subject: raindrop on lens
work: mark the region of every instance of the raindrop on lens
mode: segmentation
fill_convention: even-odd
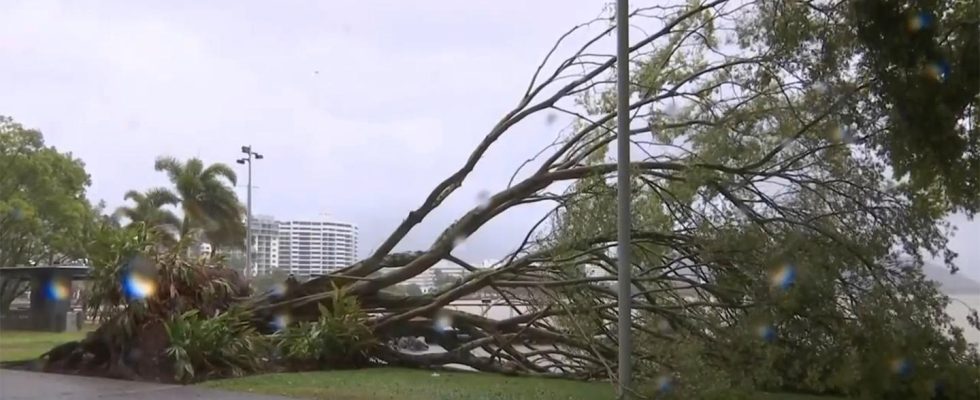
[[[478,209],[485,209],[489,207],[491,195],[490,191],[486,190],[482,190],[477,193]]]
[[[52,279],[47,282],[44,288],[44,294],[49,299],[59,301],[68,299],[70,292],[70,287],[67,281],[62,279]]]
[[[439,313],[434,320],[435,329],[440,332],[444,332],[452,330],[452,317],[447,313]]]
[[[453,241],[453,248],[456,249],[460,248],[465,242],[467,238],[466,236],[462,235],[455,237]]]
[[[285,296],[287,287],[285,283],[280,282],[273,285],[270,290],[271,292],[270,294],[275,297],[280,297]]]
[[[123,289],[123,293],[129,300],[137,300],[144,299],[154,294],[157,290],[156,283],[157,270],[153,262],[141,255],[138,255],[133,258],[124,266],[121,284]]]
[[[546,117],[546,124],[550,126],[551,125],[555,123],[557,119],[557,115],[554,113],[548,113]]]
[[[142,358],[142,352],[140,349],[136,348],[127,352],[127,357],[130,362],[134,362],[138,361],[141,356]]]
[[[892,360],[891,365],[891,369],[893,373],[901,377],[907,377],[911,375],[912,371],[912,364],[907,358],[902,357]]]
[[[123,288],[125,296],[131,300],[141,300],[153,295],[156,290],[156,284],[155,280],[137,271],[132,271],[127,273],[123,280]]]
[[[766,343],[771,343],[775,340],[776,336],[776,331],[774,327],[767,324],[757,326],[756,331],[757,335]]]
[[[829,87],[826,83],[822,82],[818,82],[814,83],[813,88],[816,92],[820,94],[824,94],[828,92],[829,91]]]
[[[929,78],[941,83],[946,81],[950,72],[950,66],[946,61],[942,60],[934,61],[926,65],[925,69],[925,73]]]
[[[278,331],[284,330],[288,327],[291,322],[291,318],[288,313],[282,312],[275,315],[272,320],[272,326]]]
[[[921,11],[914,14],[909,17],[907,27],[910,32],[917,32],[923,29],[929,28],[932,24],[933,18],[932,14],[925,11]]]
[[[788,263],[773,271],[770,278],[772,288],[773,287],[782,290],[786,290],[793,286],[797,277],[797,270],[794,264]]]
[[[657,392],[662,394],[669,393],[673,388],[673,378],[669,375],[661,375],[656,378],[655,385],[656,383]]]
[[[848,126],[844,125],[840,125],[835,127],[832,131],[832,136],[835,141],[839,143],[846,144],[852,143],[854,139],[853,134]]]

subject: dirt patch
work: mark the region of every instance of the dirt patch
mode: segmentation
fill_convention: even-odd
[[[164,324],[160,322],[149,322],[139,327],[134,333],[132,339],[125,340],[119,336],[119,330],[110,329],[104,325],[80,341],[66,343],[55,347],[39,359],[31,361],[12,363],[4,368],[27,370],[40,372],[165,383],[174,383],[172,363],[166,355],[166,350],[169,345],[169,341]]]

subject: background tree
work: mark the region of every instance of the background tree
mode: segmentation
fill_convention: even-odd
[[[227,165],[218,163],[206,166],[200,159],[194,158],[182,162],[172,157],[159,157],[155,164],[156,170],[165,172],[174,186],[173,195],[179,198],[184,217],[181,227],[182,236],[198,230],[214,249],[225,246],[240,248],[244,245],[245,231],[243,209],[233,188],[237,181],[235,172]]]
[[[423,294],[423,292],[421,288],[418,284],[414,283],[409,283],[411,284],[406,285],[406,294],[409,296],[418,296]]]
[[[454,276],[437,269],[433,274],[433,286],[437,288],[445,288],[453,285],[458,282],[458,278]]]
[[[149,227],[159,229],[164,233],[163,237],[170,237],[176,235],[181,228],[181,219],[164,207],[177,205],[180,201],[178,197],[167,189],[158,188],[142,192],[132,190],[126,193],[124,198],[133,202],[134,206],[123,206],[118,208],[114,214],[127,220],[128,224],[141,223]]]
[[[980,11],[973,2],[958,0],[857,0],[839,1],[809,0],[763,4],[758,9],[760,17],[741,27],[757,47],[767,47],[790,72],[805,77],[831,93],[839,93],[858,78],[863,82],[863,101],[853,103],[855,114],[847,123],[878,127],[860,138],[887,160],[897,178],[907,178],[910,189],[934,207],[946,208],[972,215],[980,209],[980,120],[978,116],[980,85]],[[779,26],[763,25],[775,19],[779,19]]]
[[[85,232],[90,229],[98,215],[86,198],[85,189],[91,183],[81,160],[45,144],[41,132],[25,128],[8,117],[0,117],[0,201],[0,266],[58,265],[85,259]],[[27,281],[0,278],[0,308],[7,311],[11,301],[27,289]]]

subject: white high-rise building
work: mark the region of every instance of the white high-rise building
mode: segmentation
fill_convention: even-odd
[[[279,267],[279,258],[280,248],[279,244],[280,236],[280,222],[275,220],[273,217],[260,215],[253,217],[251,227],[252,249],[253,255],[252,262],[253,266],[250,272],[255,276],[270,273],[274,269]]]
[[[348,266],[356,261],[358,228],[353,224],[330,221],[280,221],[279,226],[280,233],[279,246],[279,267],[296,275],[307,276],[324,274]]]
[[[271,272],[276,269],[299,276],[308,276],[326,274],[356,262],[358,229],[354,224],[332,221],[279,221],[267,216],[257,217],[252,220],[253,256],[254,274],[259,275]]]

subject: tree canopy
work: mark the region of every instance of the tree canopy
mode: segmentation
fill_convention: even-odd
[[[156,160],[155,166],[156,170],[165,172],[174,186],[171,196],[179,199],[184,218],[181,227],[182,235],[198,229],[214,248],[222,246],[241,248],[244,244],[245,233],[244,210],[233,188],[237,181],[236,173],[227,165],[220,163],[205,165],[199,158],[192,158],[182,162],[172,157],[161,157]]]
[[[141,223],[153,228],[161,229],[173,235],[180,230],[182,222],[174,213],[164,207],[178,205],[181,200],[168,189],[158,188],[142,192],[131,190],[124,195],[124,199],[133,201],[133,206],[123,206],[118,208],[114,214],[119,217],[124,217],[130,224]]]
[[[907,178],[908,187],[936,207],[973,214],[980,210],[980,120],[977,116],[980,99],[980,11],[973,2],[960,0],[859,0],[837,1],[808,0],[802,1],[770,2],[759,7],[759,18],[750,19],[741,27],[756,48],[768,48],[788,73],[796,74],[827,90],[831,97],[838,97],[852,88],[860,88],[862,95],[848,102],[849,114],[844,122],[869,128],[857,140],[865,142],[886,160],[896,178]]]
[[[10,118],[0,116],[0,201],[0,266],[55,265],[78,261],[85,258],[86,237],[93,227],[98,213],[85,196],[90,180],[82,162],[71,154],[46,145],[41,132],[24,127]],[[1,304],[6,307],[14,297],[26,289],[26,282],[6,280],[0,283]]]

